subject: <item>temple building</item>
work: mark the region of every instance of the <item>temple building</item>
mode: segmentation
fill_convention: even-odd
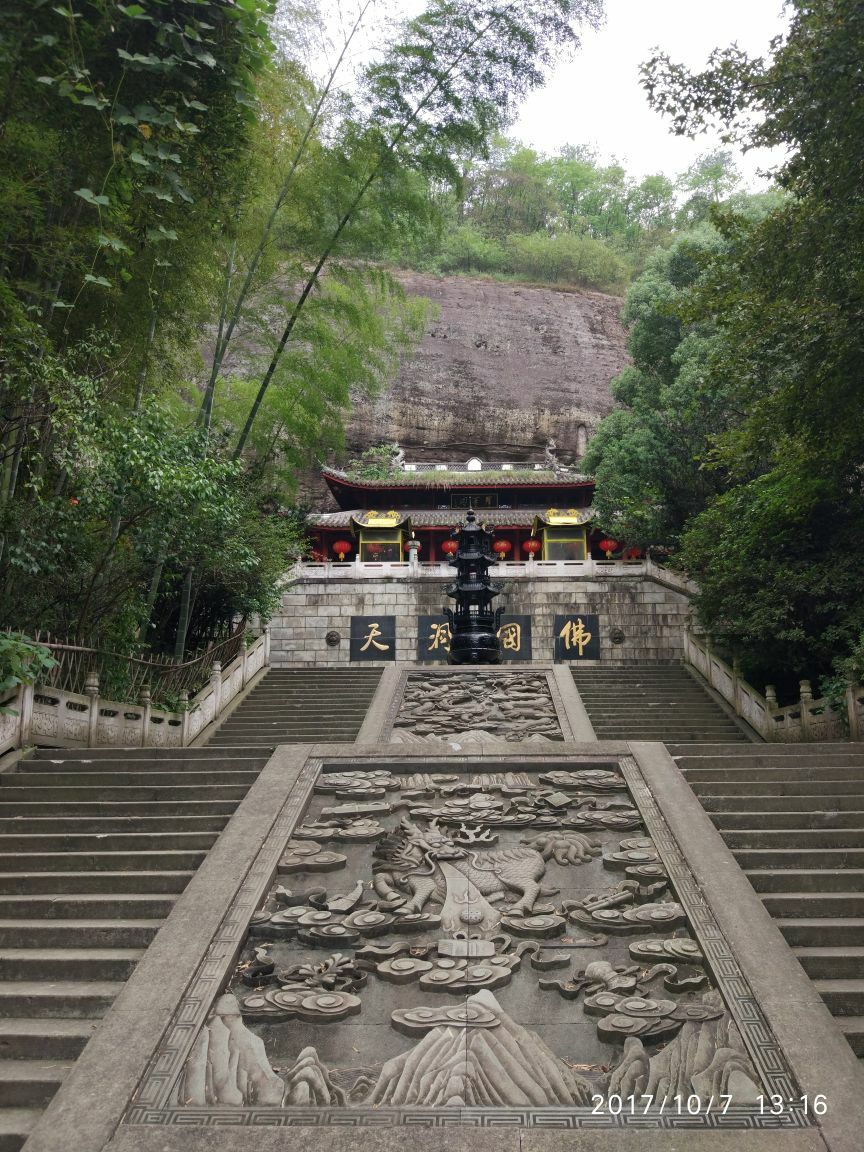
[[[501,562],[604,560],[623,556],[622,544],[605,536],[594,524],[592,478],[560,465],[552,448],[547,448],[544,464],[489,462],[476,457],[457,463],[406,463],[398,453],[388,474],[380,478],[368,478],[326,467],[321,473],[340,510],[313,514],[309,519],[312,541],[312,559],[321,562],[401,563],[413,552],[421,565],[444,562],[452,545],[451,534],[465,519],[467,509],[474,508],[481,523],[494,532],[493,548]],[[631,548],[626,558],[635,559],[639,554]]]

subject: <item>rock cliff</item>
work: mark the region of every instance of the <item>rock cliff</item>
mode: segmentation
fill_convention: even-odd
[[[463,459],[474,453],[491,459],[542,460],[542,448],[550,437],[556,439],[562,459],[577,458],[585,438],[612,406],[608,383],[628,362],[620,319],[621,299],[599,293],[566,291],[463,277],[439,277],[406,271],[398,276],[408,293],[430,297],[439,311],[415,352],[403,364],[396,380],[375,403],[358,406],[348,425],[348,444],[351,452],[384,440],[398,440],[411,460]]]

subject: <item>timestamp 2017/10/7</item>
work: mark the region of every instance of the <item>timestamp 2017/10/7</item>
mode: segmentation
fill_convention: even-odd
[[[592,1096],[592,1114],[597,1115],[640,1115],[669,1113],[694,1116],[716,1113],[724,1116],[733,1104],[732,1095],[726,1094],[712,1095],[708,1101],[697,1095],[676,1095],[671,1100],[666,1098],[658,1099],[652,1094],[644,1093],[622,1096],[613,1094],[607,1097],[596,1095]],[[755,1107],[761,1115],[778,1117],[794,1111],[817,1117],[825,1115],[829,1107],[825,1094],[803,1095],[790,1100],[778,1095],[757,1095]]]

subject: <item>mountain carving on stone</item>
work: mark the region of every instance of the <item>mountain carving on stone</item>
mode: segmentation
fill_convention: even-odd
[[[484,990],[468,998],[468,1005],[480,1006],[496,1014],[498,1024],[481,1028],[454,1025],[433,1027],[410,1051],[386,1062],[365,1105],[446,1107],[465,1106],[584,1106],[590,1102],[592,1087],[568,1067],[534,1033],[514,1022],[503,1010],[492,993]]]

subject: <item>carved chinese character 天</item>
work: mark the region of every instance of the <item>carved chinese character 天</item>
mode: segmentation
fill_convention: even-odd
[[[365,641],[360,650],[368,651],[371,645],[380,651],[387,652],[391,647],[385,643],[380,643],[378,639],[382,634],[380,626],[378,622],[373,622],[369,625]]]
[[[572,613],[567,615],[555,615],[554,632],[555,659],[560,660],[599,659],[600,653],[598,618],[595,614]]]
[[[350,656],[351,661],[364,660],[395,660],[395,616],[369,617],[355,617],[351,617]]]

